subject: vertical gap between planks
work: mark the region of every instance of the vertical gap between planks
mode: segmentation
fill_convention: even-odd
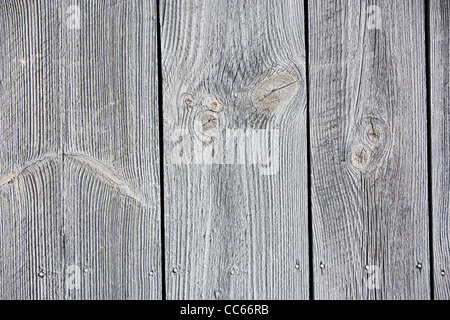
[[[165,252],[165,246],[164,205],[164,147],[163,124],[163,88],[162,65],[161,31],[160,20],[160,0],[155,0],[156,4],[156,17],[157,57],[158,79],[158,109],[159,131],[159,143],[160,187],[160,218],[161,250],[161,284],[162,300],[166,300],[166,291]]]
[[[430,4],[430,0],[424,0],[425,12],[424,10],[425,20],[425,26],[426,70],[426,80],[427,102],[427,133],[428,153],[427,157],[428,167],[428,192],[429,214],[429,241],[430,263],[430,280],[431,300],[434,300],[434,259],[433,236],[433,198],[432,181],[433,177],[432,166],[432,136],[431,123],[432,119],[431,94],[431,42],[431,36],[430,32],[431,28]]]
[[[308,235],[309,257],[309,299],[314,301],[314,280],[313,247],[313,235],[312,220],[311,181],[311,151],[310,118],[310,108],[309,101],[310,103],[309,84],[309,30],[308,26],[309,22],[308,17],[308,0],[304,0],[305,45],[305,55],[306,89],[306,116],[307,138],[307,171],[308,179],[307,177],[308,201]]]

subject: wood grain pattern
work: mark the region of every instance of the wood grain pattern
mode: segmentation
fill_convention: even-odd
[[[422,1],[321,1],[309,1],[309,38],[311,142],[314,279],[315,299],[430,299],[430,286],[427,163],[427,115],[425,65],[424,5]]]
[[[1,66],[0,167],[1,177],[0,237],[2,245],[0,260],[0,298],[58,299],[160,299],[162,295],[160,226],[157,91],[156,1],[31,1],[3,1],[0,6],[2,62]]]
[[[450,209],[450,142],[449,138],[450,134],[450,99],[450,35],[450,5],[448,1],[430,1],[430,59],[431,81],[431,105],[432,119],[431,123],[432,129],[431,133],[432,145],[432,174],[433,206],[433,229],[434,275],[434,291],[436,299],[450,299],[450,221],[448,213]]]
[[[163,299],[329,299],[430,299],[433,288],[436,299],[450,299],[450,154],[449,127],[450,5],[448,0],[307,0],[291,0],[1,0],[0,5],[0,299]],[[426,59],[430,70],[431,123],[427,123]],[[159,127],[158,88],[163,89],[163,127]],[[429,8],[429,42],[425,37],[426,4]],[[164,235],[161,235],[161,198],[164,202]],[[160,151],[163,155],[164,177],[160,177]],[[161,197],[160,178],[164,180],[164,193]],[[308,60],[304,37],[308,36]],[[158,142],[163,131],[163,150]],[[308,160],[308,129],[311,149]],[[160,238],[165,238],[165,253]]]
[[[307,299],[309,295],[308,260],[306,94],[304,33],[304,1],[252,1],[190,0],[186,1],[162,1],[161,6],[161,19],[164,97],[164,150],[166,281],[168,299]]]
[[[0,124],[0,209],[0,299],[61,299],[63,295],[64,281],[63,242],[60,232],[63,226],[62,189],[62,176],[63,170],[61,158],[62,146],[60,131],[62,124],[61,110],[58,101],[59,95],[55,87],[59,80],[58,67],[58,60],[60,49],[59,39],[61,32],[60,23],[55,17],[61,12],[58,7],[30,1],[2,1],[0,8],[1,23],[0,30],[1,37],[0,46],[1,53]]]

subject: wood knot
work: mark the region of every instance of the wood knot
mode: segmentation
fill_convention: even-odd
[[[385,137],[387,134],[387,127],[385,122],[380,119],[373,117],[368,117],[362,121],[362,128],[364,132],[366,132],[368,143],[374,146],[385,143]]]
[[[202,105],[205,109],[213,111],[221,111],[221,105],[217,98],[207,96],[209,97],[205,97],[202,102]]]
[[[287,71],[283,71],[271,75],[262,81],[257,85],[252,98],[253,104],[258,111],[269,112],[285,107],[294,99],[300,87],[297,77]]]
[[[208,113],[204,114],[203,114],[201,118],[202,125],[202,129],[203,133],[210,133],[215,132],[218,126],[217,118],[215,115]]]
[[[352,152],[352,156],[351,159],[352,163],[356,168],[361,169],[365,167],[368,163],[370,158],[370,155],[367,149],[363,146],[359,146]]]
[[[199,97],[199,94],[191,93],[192,92],[187,92],[181,95],[181,97],[180,104],[184,107],[188,109],[191,109],[195,107],[201,107],[201,109],[215,111],[220,111],[221,107],[221,106],[220,102],[215,98],[210,96],[202,97],[204,98]]]
[[[362,170],[367,172],[377,168],[386,157],[390,149],[390,137],[387,124],[381,119],[373,117],[367,117],[360,122],[355,128],[351,142],[353,140],[350,158],[351,163],[353,167],[358,170]]]
[[[376,143],[379,141],[380,137],[380,132],[377,128],[372,126],[369,130],[367,134],[370,141]]]
[[[226,126],[226,118],[223,113],[210,110],[201,110],[196,113],[193,127],[195,136],[205,143],[210,143],[215,140],[220,136],[221,132]]]
[[[195,96],[191,93],[186,93],[182,95],[182,97],[181,102],[183,106],[187,108],[191,108],[195,106],[196,105],[196,101]]]
[[[370,155],[366,148],[362,146],[358,146],[352,153],[352,162],[355,167],[359,169],[361,169],[365,167],[369,161]]]

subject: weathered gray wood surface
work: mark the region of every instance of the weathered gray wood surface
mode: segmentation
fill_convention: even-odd
[[[430,281],[427,176],[427,110],[425,72],[425,58],[424,5],[422,1],[309,1],[309,36],[311,144],[314,281],[315,299],[430,299]]]
[[[156,3],[152,1],[31,1],[2,1],[0,5],[0,50],[1,54],[0,75],[0,200],[0,298],[63,299],[144,299],[161,299],[161,265],[157,82]]]
[[[3,1],[0,7],[1,34],[0,45],[1,54],[0,125],[0,200],[0,244],[0,295],[1,299],[16,298],[38,298],[47,299],[62,298],[64,293],[64,284],[63,239],[61,235],[64,220],[63,215],[62,177],[63,169],[61,157],[56,156],[62,153],[60,132],[63,114],[60,110],[59,100],[57,62],[59,43],[57,34],[60,34],[59,21],[52,18],[61,10],[54,6],[37,7],[36,3],[17,1]]]
[[[430,43],[425,40],[425,0],[308,0],[308,36],[306,32],[303,0],[160,0],[158,13],[156,0],[60,0],[0,0],[0,299],[162,299],[346,299],[429,299],[433,286],[436,299],[450,299],[449,128],[450,1],[429,1]],[[164,132],[164,223],[165,253],[161,241],[159,132]],[[431,132],[427,130],[426,62],[428,57],[430,74]],[[163,85],[163,129],[158,124],[158,84]],[[162,77],[158,77],[157,18],[160,22]],[[310,160],[307,151],[307,111],[310,119]],[[306,61],[309,61],[309,104],[307,100]],[[309,59],[305,59],[305,35],[309,40]],[[428,198],[428,174],[432,182],[432,200]],[[311,187],[308,192],[308,161],[311,166]],[[429,200],[432,205],[432,231],[429,225]],[[308,242],[308,222],[312,230],[313,243]],[[428,151],[433,159],[428,173]],[[308,221],[308,209],[312,208],[312,220]],[[431,56],[425,56],[426,43]],[[433,260],[434,280],[430,275]]]
[[[432,131],[432,174],[433,206],[433,231],[434,265],[434,286],[436,299],[450,299],[450,221],[449,217],[450,203],[450,138],[450,81],[450,5],[449,1],[432,0],[430,4],[430,51],[431,93]]]
[[[304,1],[249,1],[195,0],[191,1],[162,1],[161,7],[164,107],[164,168],[166,269],[170,271],[166,277],[167,299],[306,299],[309,295],[308,257],[306,87],[304,33]],[[236,143],[226,134],[239,129],[243,130],[236,134]],[[269,162],[265,157],[255,159],[259,152],[261,156],[268,150]],[[260,162],[269,164],[270,170]]]

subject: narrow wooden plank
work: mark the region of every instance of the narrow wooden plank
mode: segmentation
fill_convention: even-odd
[[[66,297],[88,299],[160,299],[162,295],[159,174],[158,81],[157,74],[156,1],[79,1],[81,24],[79,30],[70,30],[67,39],[68,63],[65,70],[68,81],[66,88],[67,103],[70,107],[66,115],[67,130],[65,154],[66,197],[67,215],[65,223],[66,251],[66,265],[73,265],[82,268],[81,290],[66,291]]]
[[[63,169],[60,155],[62,151],[60,132],[62,121],[58,96],[55,86],[59,79],[57,60],[61,49],[59,41],[61,30],[58,18],[61,9],[47,2],[21,1],[2,1],[0,5],[0,50],[1,54],[0,73],[0,194],[0,299],[61,299],[63,295],[64,271],[62,238],[60,232],[63,225],[62,196],[61,180]]]
[[[448,1],[430,1],[430,59],[431,81],[431,105],[432,119],[431,123],[432,131],[432,156],[433,228],[434,276],[434,287],[435,299],[450,300],[450,221],[448,213],[450,209],[450,145],[449,141],[450,131],[450,84],[449,80],[450,76],[450,5]]]
[[[309,295],[308,257],[306,101],[304,30],[304,5],[302,0],[276,1],[267,0],[253,1],[190,0],[186,1],[162,1],[161,7],[164,107],[164,154],[166,279],[167,299],[307,299]]]
[[[424,5],[422,1],[340,1],[321,0],[309,2],[309,33],[311,145],[314,278],[315,299],[430,299],[430,281],[427,164],[427,111],[425,69]]]
[[[7,18],[1,31],[7,40],[0,45],[5,62],[2,71],[1,143],[1,173],[15,172],[16,179],[2,186],[1,242],[18,243],[10,248],[2,248],[2,297],[13,298],[104,299],[161,299],[161,256],[158,131],[156,13],[156,1],[93,1],[7,1],[1,8],[1,14]],[[46,274],[41,278],[35,275],[41,267]],[[14,276],[18,269],[21,277]]]

